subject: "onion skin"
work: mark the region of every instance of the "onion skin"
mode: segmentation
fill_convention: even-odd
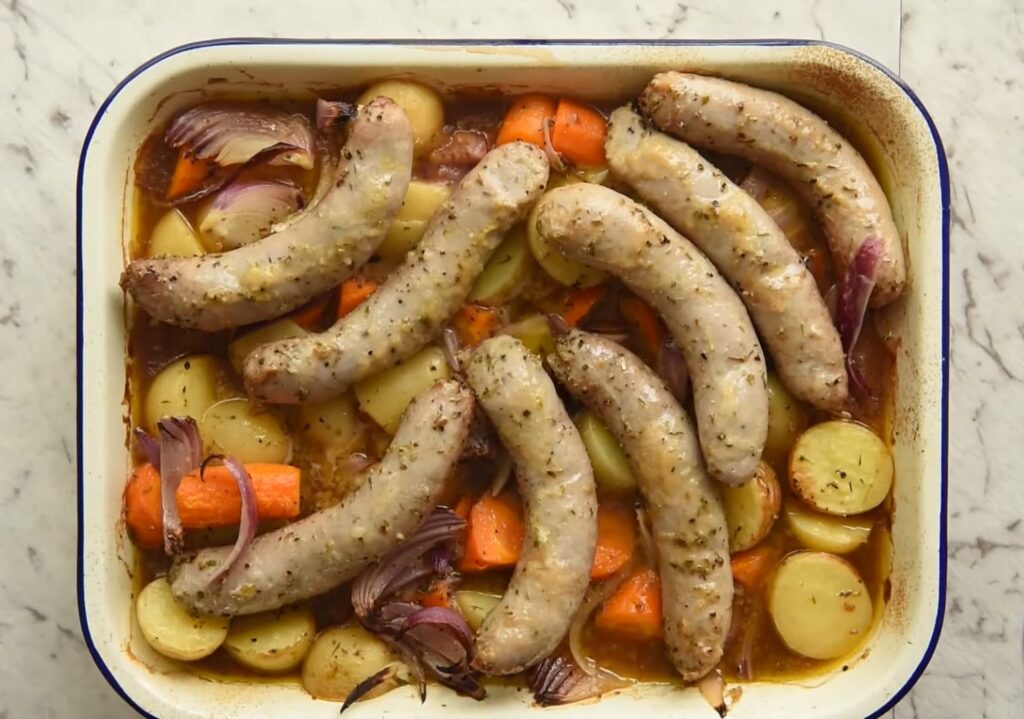
[[[284,220],[303,206],[301,189],[290,182],[238,180],[223,188],[214,198],[199,223],[199,229],[211,250],[218,252],[237,248],[261,239],[272,232],[275,224]]]
[[[840,285],[837,300],[837,325],[846,355],[846,366],[851,384],[862,396],[871,396],[871,390],[853,362],[853,351],[862,329],[870,299],[875,286],[884,248],[881,238],[873,236],[865,240],[857,251]]]
[[[251,478],[241,462],[233,457],[225,457],[222,462],[228,469],[237,483],[241,499],[241,513],[238,536],[234,545],[228,556],[222,564],[210,578],[209,583],[214,584],[227,574],[248,549],[255,537],[258,523],[257,505],[253,486]]]
[[[195,420],[190,417],[169,417],[158,421],[158,427],[160,438],[160,467],[162,514],[165,553],[169,556],[177,555],[184,550],[184,530],[181,524],[177,506],[176,493],[183,477],[199,465],[202,445]]]

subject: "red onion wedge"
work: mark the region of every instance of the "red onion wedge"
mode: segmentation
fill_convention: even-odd
[[[393,664],[387,666],[359,683],[346,697],[338,714],[344,713],[351,706],[365,695],[381,684],[395,676],[396,672],[396,668]]]
[[[134,434],[139,447],[148,460],[159,473],[160,468],[160,446],[159,441],[148,434],[145,430],[140,427],[135,427]]]
[[[853,363],[853,351],[862,329],[870,297],[874,288],[881,258],[884,251],[884,245],[880,237],[873,236],[866,239],[857,251],[840,284],[837,300],[837,324],[846,358],[846,365],[851,385],[864,396],[871,396],[870,388]]]
[[[725,700],[725,682],[721,670],[716,668],[698,682],[698,687],[703,697],[713,709],[717,712],[720,717],[725,717],[728,712],[728,707]]]
[[[199,465],[202,445],[195,420],[190,417],[170,417],[158,421],[160,441],[160,467],[162,514],[165,553],[171,556],[178,554],[184,549],[184,531],[181,525],[176,500],[176,493],[183,477]]]
[[[233,457],[221,457],[217,455],[211,455],[203,464],[204,469],[207,462],[215,458],[219,458],[235,480],[238,487],[241,499],[241,513],[238,536],[232,549],[223,563],[211,576],[209,580],[210,585],[215,583],[225,576],[238,561],[248,549],[256,535],[258,520],[256,497],[251,478],[241,462]],[[200,474],[202,478],[202,469]]]
[[[301,208],[303,204],[301,188],[290,182],[263,180],[236,180],[218,192],[200,219],[199,228],[214,251],[225,251],[246,245],[261,239],[273,231],[274,226]]]
[[[242,165],[259,157],[274,165],[296,165],[305,169],[312,169],[315,162],[313,131],[306,117],[270,106],[219,102],[212,102],[199,105],[179,115],[169,126],[165,136],[166,144],[183,150],[196,160],[210,160],[220,166]]]
[[[552,656],[545,659],[536,666],[530,675],[529,684],[535,700],[542,707],[568,704],[600,696],[605,693],[629,686],[631,682],[623,679],[606,670],[600,670],[596,675],[589,675],[584,672],[570,659],[560,656]]]
[[[315,120],[317,129],[323,132],[327,132],[342,122],[354,119],[358,113],[358,107],[354,104],[341,101],[331,101],[318,98],[316,103]]]

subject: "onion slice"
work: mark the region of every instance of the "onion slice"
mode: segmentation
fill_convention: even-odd
[[[582,643],[582,633],[590,617],[597,608],[614,593],[632,570],[632,566],[627,565],[603,582],[589,587],[579,609],[574,616],[568,632],[568,646],[573,659],[580,671],[590,676],[597,676],[602,670],[593,659],[584,653]]]
[[[512,475],[513,467],[512,461],[510,455],[502,450],[498,458],[489,490],[489,494],[494,497],[498,496],[506,486]]]
[[[858,249],[840,284],[837,299],[837,326],[846,356],[846,365],[851,385],[864,396],[871,395],[870,388],[853,363],[853,351],[862,329],[870,297],[874,287],[883,250],[881,238],[872,235],[864,241]]]
[[[302,190],[292,182],[264,180],[236,180],[219,191],[203,214],[199,223],[199,229],[216,251],[230,250],[252,243],[270,234],[276,225],[303,206]]]
[[[675,398],[681,403],[685,401],[689,390],[689,374],[684,358],[671,337],[667,337],[658,353],[657,364],[657,373],[666,384]]]
[[[554,148],[551,138],[551,129],[554,123],[554,118],[549,118],[542,123],[544,143],[544,150],[552,168],[560,172],[565,172],[567,167],[561,156]]]
[[[258,522],[257,505],[251,477],[241,462],[235,458],[229,456],[221,458],[223,465],[227,468],[237,484],[241,499],[241,515],[238,536],[230,553],[221,566],[211,575],[209,583],[213,584],[225,576],[238,561],[247,550],[255,537]]]
[[[296,165],[305,169],[312,169],[315,161],[313,131],[306,116],[266,105],[258,105],[223,102],[208,102],[186,111],[171,122],[165,136],[166,144],[183,150],[195,159],[212,161],[221,166],[241,165],[259,157],[275,165]]]
[[[151,436],[142,427],[135,427],[134,434],[139,447],[153,467],[159,472],[160,468],[160,446],[159,441]]]
[[[474,637],[472,631],[462,616],[450,608],[437,606],[431,606],[419,609],[406,617],[400,631],[400,636],[422,625],[431,625],[447,631],[454,637],[468,650],[472,647]]]
[[[346,697],[338,714],[344,713],[349,707],[375,688],[392,678],[397,674],[395,664],[390,664],[356,685],[356,686]]]
[[[535,700],[541,706],[563,705],[596,697],[611,691],[629,686],[631,683],[606,670],[601,670],[593,676],[585,673],[569,659],[561,656],[553,656],[545,659],[536,666],[530,675],[529,684]]]
[[[698,687],[701,694],[711,707],[717,712],[720,717],[725,717],[728,711],[728,708],[725,701],[725,682],[721,670],[716,668],[704,677],[698,683]]]
[[[178,554],[184,549],[184,531],[180,521],[176,499],[176,492],[184,476],[199,466],[202,445],[195,420],[190,417],[170,417],[158,421],[160,441],[160,471],[162,514],[165,554],[172,556]]]

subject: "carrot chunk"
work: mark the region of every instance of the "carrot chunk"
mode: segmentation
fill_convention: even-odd
[[[774,547],[763,544],[751,549],[736,554],[731,557],[731,568],[735,583],[742,585],[747,591],[754,591],[762,584],[763,580],[777,558],[777,553]]]
[[[662,602],[660,577],[654,569],[644,569],[634,574],[624,582],[604,604],[595,618],[595,626],[599,629],[637,639],[650,639],[662,636]]]
[[[635,550],[634,513],[631,509],[621,504],[600,504],[597,517],[597,545],[591,571],[591,579],[605,579],[624,567],[631,559]]]
[[[496,144],[500,145],[519,140],[543,147],[544,143],[544,124],[555,116],[556,106],[555,101],[550,97],[540,94],[527,94],[517,98],[507,112],[497,135]]]
[[[367,278],[352,277],[347,279],[339,286],[339,300],[336,318],[341,319],[350,313],[376,291],[380,283],[375,280]]]
[[[597,285],[592,287],[568,290],[560,302],[560,313],[562,317],[569,326],[576,327],[605,295],[607,291],[607,285]]]
[[[203,184],[217,169],[216,163],[204,160],[196,160],[182,150],[178,156],[172,175],[165,194],[165,199],[172,200],[182,197],[200,188]]]
[[[556,151],[580,167],[599,167],[606,164],[605,143],[607,132],[607,123],[603,116],[593,108],[574,101],[562,98],[559,102],[555,115],[551,136],[551,143]]]
[[[514,566],[519,558],[524,538],[524,523],[520,500],[514,495],[506,493],[493,497],[487,494],[473,504],[468,514],[464,552],[459,567],[461,571],[481,571]]]
[[[492,334],[497,329],[500,317],[499,312],[496,308],[473,304],[467,304],[462,306],[453,319],[453,324],[460,344],[464,347],[472,347],[477,345]]]

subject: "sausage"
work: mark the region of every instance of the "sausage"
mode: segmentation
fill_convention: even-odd
[[[709,473],[718,480],[736,486],[752,478],[767,438],[768,408],[765,362],[753,325],[740,299],[703,254],[652,212],[619,193],[598,185],[581,183],[552,190],[541,201],[537,209],[538,232],[570,258],[615,274],[663,317],[684,358],[692,380],[696,419],[700,442]]]
[[[731,621],[733,589],[725,515],[721,495],[705,472],[692,424],[663,382],[638,358],[611,340],[574,330],[558,339],[548,362],[558,380],[600,417],[622,446],[637,477],[651,521],[662,586],[664,638],[672,662],[684,680],[695,681],[709,672],[720,661]]]
[[[885,193],[858,151],[820,117],[782,95],[722,79],[677,72],[666,72],[656,75],[642,93],[639,102],[642,111],[661,129],[693,145],[743,157],[792,181],[814,208],[842,277],[864,241],[873,236],[881,239],[884,249],[870,306],[883,307],[902,293],[906,280],[904,250]]]
[[[268,402],[290,404],[322,400],[338,395],[353,383],[398,363],[434,339],[462,304],[484,266],[510,227],[523,218],[545,187],[549,172],[547,160],[540,148],[517,142],[496,147],[467,175],[432,220],[418,246],[371,297],[325,333],[267,344],[252,352],[245,362],[244,377],[251,396]]]
[[[823,409],[840,409],[849,393],[841,339],[814,279],[787,238],[757,202],[687,144],[651,129],[631,108],[623,107],[611,113],[606,148],[609,165],[615,174],[631,186],[650,207],[702,250],[738,293],[749,312],[784,384],[795,396]]]
[[[548,656],[563,639],[588,587],[596,543],[597,499],[592,469],[584,446],[539,358],[510,336],[498,336],[481,343],[465,364],[466,379],[510,454],[525,510],[526,529],[523,547],[509,586],[499,604],[488,614],[477,633],[473,666],[484,673],[505,675],[519,672]]]
[[[373,255],[402,203],[411,175],[413,141],[411,127],[403,111],[393,101],[380,97],[359,110],[341,154],[333,187],[314,208],[262,240],[227,252],[194,258],[159,258],[133,261],[124,271],[120,284],[148,314],[161,322],[213,332],[278,317],[336,286]]]
[[[230,547],[207,548],[176,559],[169,574],[173,595],[195,614],[234,616],[270,610],[323,593],[347,581],[412,535],[440,500],[447,479],[460,454],[473,417],[473,397],[466,387],[457,381],[442,380],[412,401],[384,457],[369,473],[365,481],[339,504],[259,537],[221,581],[211,587],[209,579],[229,553]]]

